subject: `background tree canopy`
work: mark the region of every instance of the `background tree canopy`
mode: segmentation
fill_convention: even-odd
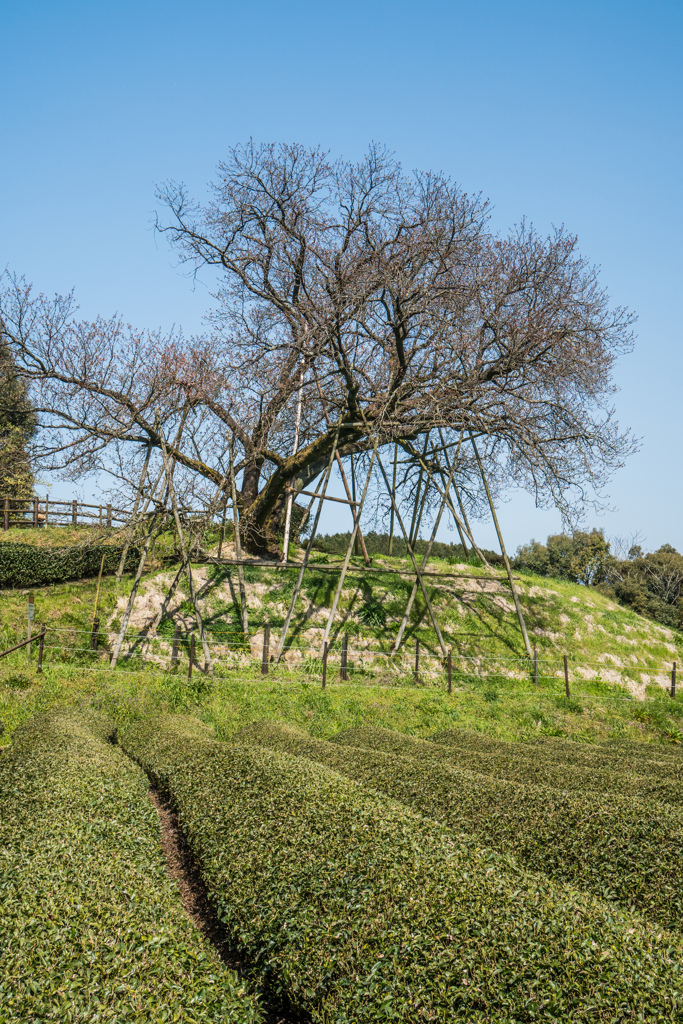
[[[357,164],[302,145],[249,144],[233,148],[218,168],[208,204],[195,203],[182,185],[170,183],[159,190],[166,217],[158,225],[193,272],[208,272],[217,282],[207,335],[190,339],[136,331],[116,320],[78,321],[72,296],[36,297],[21,279],[7,277],[0,299],[5,338],[39,408],[43,458],[74,475],[113,468],[121,481],[135,481],[147,445],[158,453],[164,435],[179,476],[195,498],[227,490],[226,455],[234,443],[244,545],[251,553],[277,553],[287,492],[303,490],[322,472],[337,436],[342,457],[366,453],[374,445],[400,445],[407,459],[415,458],[415,444],[434,432],[431,443],[459,452],[454,481],[472,509],[481,501],[481,483],[468,439],[476,437],[492,487],[524,486],[540,504],[555,504],[567,517],[592,501],[635,445],[613,420],[614,360],[631,346],[633,315],[611,304],[594,268],[578,250],[577,238],[561,228],[544,237],[523,222],[502,236],[491,231],[487,201],[465,193],[445,174],[426,171],[405,172],[393,155],[374,145]],[[301,395],[297,451],[292,450]],[[410,471],[398,484],[410,493]]]
[[[635,611],[670,627],[679,629],[683,627],[683,556],[671,545],[665,544],[656,551],[644,555],[640,545],[633,544],[626,558],[618,558],[610,552],[610,545],[601,531],[595,529],[589,532],[575,531],[572,535],[560,534],[549,536],[545,545],[534,540],[518,549],[513,564],[517,570],[527,570],[540,575],[595,586],[602,592],[615,598]]]
[[[17,368],[2,331],[2,325],[0,321],[0,497],[28,497],[33,493],[34,477],[28,446],[36,430],[38,419],[29,395],[27,381],[17,374]]]

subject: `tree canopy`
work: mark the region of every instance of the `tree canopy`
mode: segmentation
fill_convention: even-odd
[[[611,306],[595,270],[579,252],[576,238],[561,228],[544,237],[523,223],[503,237],[491,231],[487,201],[464,193],[445,175],[429,172],[406,173],[392,155],[374,145],[358,163],[332,159],[321,150],[301,145],[250,144],[234,148],[219,167],[209,203],[195,203],[183,186],[171,183],[158,190],[164,213],[157,224],[193,273],[211,273],[216,292],[205,335],[191,338],[135,331],[117,320],[79,321],[73,297],[37,298],[21,279],[7,279],[0,301],[6,341],[34,394],[41,419],[43,455],[74,475],[104,467],[130,481],[143,444],[159,448],[162,433],[191,493],[204,496],[229,489],[225,468],[233,438],[245,545],[252,552],[276,551],[287,489],[302,490],[323,470],[337,437],[342,457],[397,442],[409,459],[430,431],[440,449],[475,436],[493,485],[527,487],[540,503],[554,503],[568,516],[587,501],[600,501],[600,491],[634,444],[616,425],[612,408],[614,360],[632,344],[632,314]],[[482,500],[475,462],[466,443],[459,450],[456,480],[467,503]],[[297,451],[293,451],[299,401],[301,406]]]

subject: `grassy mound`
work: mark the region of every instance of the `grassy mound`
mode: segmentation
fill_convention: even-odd
[[[173,718],[134,724],[120,741],[175,803],[221,917],[236,942],[268,972],[273,988],[326,1024],[402,1021],[487,1022],[551,1020],[605,1022],[678,1020],[683,986],[680,940],[590,897],[521,870],[514,861],[453,838],[443,828],[321,766],[301,758],[253,747],[184,736]]]
[[[639,911],[670,928],[683,928],[683,901],[678,864],[670,852],[683,846],[683,818],[679,812],[657,804],[648,806],[639,801],[578,795],[539,786],[523,786],[436,763],[429,758],[429,743],[398,735],[397,741],[387,743],[386,730],[359,730],[369,750],[313,739],[296,728],[275,723],[257,723],[234,737],[311,759],[390,796],[461,833],[469,833],[475,841],[512,854],[528,867]],[[382,744],[402,750],[404,756],[382,751]]]
[[[645,774],[642,759],[634,763],[624,760],[618,769],[578,764],[545,756],[545,746],[498,741],[490,737],[482,738],[480,747],[474,734],[455,729],[437,733],[438,742],[422,741],[423,747],[410,747],[410,738],[387,730],[366,729],[362,727],[342,732],[333,740],[352,746],[372,747],[401,754],[409,750],[422,751],[422,755],[481,774],[523,784],[541,785],[577,793],[625,794],[648,802],[657,801],[683,809],[683,788],[677,778],[655,766]]]
[[[106,1022],[174,1021],[181,1020],[196,1024],[261,1021],[260,1010],[185,917],[176,886],[168,879],[159,843],[159,823],[147,795],[148,783],[142,771],[106,740],[112,729],[106,720],[62,711],[32,721],[17,732],[12,749],[0,756],[0,1020],[5,1024],[33,1021]]]

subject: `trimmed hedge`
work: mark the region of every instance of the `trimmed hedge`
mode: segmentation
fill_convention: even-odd
[[[437,741],[418,741],[426,744],[422,749],[424,754],[477,773],[524,784],[535,784],[578,793],[624,794],[650,802],[654,800],[683,809],[683,787],[677,779],[669,774],[659,775],[643,774],[631,764],[618,771],[604,768],[575,765],[566,761],[556,761],[544,756],[543,747],[498,741],[487,738],[486,749],[478,749],[468,741],[464,747],[458,729],[438,734]],[[358,728],[346,731],[333,737],[333,741],[354,746],[370,746],[378,743],[378,748],[399,753],[404,752],[402,735],[393,731]]]
[[[158,817],[148,798],[148,782],[143,772],[106,739],[113,730],[107,720],[74,712],[54,712],[26,724],[16,732],[13,746],[0,757],[0,1021],[5,1024],[45,1021],[69,1021],[78,1024],[181,1020],[195,1024],[255,1024],[263,1019],[255,1001],[245,993],[234,972],[225,968],[185,915],[176,885],[168,877],[160,846]]]
[[[680,885],[680,866],[672,851],[683,849],[683,816],[677,811],[657,804],[651,806],[635,801],[572,794],[546,788],[501,781],[431,760],[424,750],[428,743],[398,734],[404,756],[382,751],[386,729],[363,730],[368,750],[315,739],[290,725],[262,722],[243,729],[233,737],[311,759],[390,796],[461,833],[470,833],[478,842],[514,855],[529,869],[536,870],[640,912],[670,928],[683,929],[683,890]]]
[[[368,791],[338,773],[302,758],[261,748],[184,737],[173,718],[138,722],[119,741],[173,800],[222,920],[236,943],[267,972],[275,989],[322,1024],[383,1024],[390,1021],[496,1024],[550,1020],[575,1022],[679,1021],[683,984],[683,949],[680,940],[596,899],[521,870],[514,860],[456,839],[436,823],[417,816],[395,802]]]
[[[39,586],[98,575],[103,553],[105,557],[103,573],[110,574],[117,571],[123,549],[106,545],[97,545],[86,547],[43,548],[28,544],[0,542],[0,588]],[[126,570],[132,570],[136,568],[140,558],[140,549],[132,546],[128,552],[125,565]]]

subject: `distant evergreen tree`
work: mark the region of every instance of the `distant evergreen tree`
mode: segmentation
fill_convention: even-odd
[[[2,330],[3,326],[0,320],[0,497],[28,497],[32,494],[35,478],[28,451],[28,444],[37,429],[37,415],[29,396],[26,382],[18,376],[16,366]]]

